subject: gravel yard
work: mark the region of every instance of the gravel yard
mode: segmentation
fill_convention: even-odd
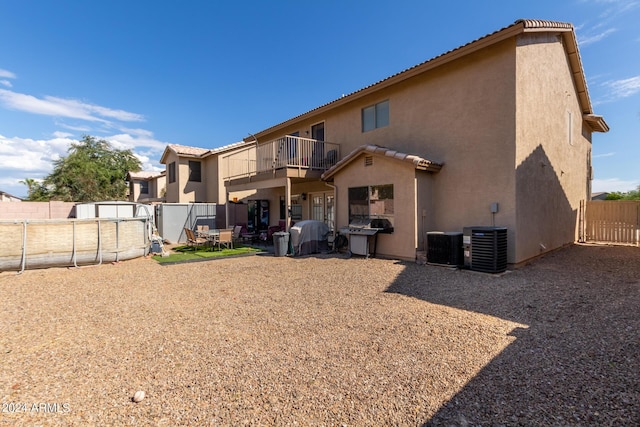
[[[148,258],[82,269],[55,269],[0,273],[0,393],[2,405],[0,425],[32,426],[37,425],[167,425],[350,425],[460,425],[640,425],[640,249],[631,247],[576,246],[552,253],[517,270],[497,276],[389,260],[323,255],[299,258],[257,256],[164,266]],[[146,398],[137,404],[131,398],[138,389],[146,392]]]

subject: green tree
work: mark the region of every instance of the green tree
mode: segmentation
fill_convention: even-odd
[[[640,200],[640,187],[639,185],[636,189],[625,193],[619,192],[614,192],[607,195],[606,200]]]
[[[44,186],[50,189],[50,199],[55,200],[79,202],[86,202],[106,200],[125,200],[127,191],[126,176],[129,171],[138,171],[142,168],[140,162],[133,154],[131,150],[122,150],[114,149],[106,140],[98,140],[90,136],[85,136],[82,140],[71,145],[67,156],[54,161],[54,171],[44,179]]]
[[[27,200],[32,201],[48,201],[50,198],[49,190],[45,185],[32,178],[25,178],[25,180],[18,181],[28,187],[28,193]]]

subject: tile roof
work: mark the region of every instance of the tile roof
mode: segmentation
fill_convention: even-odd
[[[208,154],[215,154],[244,146],[245,145],[250,145],[255,143],[254,141],[250,141],[248,142],[244,141],[241,141],[219,147],[212,149],[208,151]]]
[[[166,174],[166,171],[139,171],[137,172],[129,172],[128,174],[131,179],[144,179],[146,180],[155,178]]]
[[[177,154],[181,155],[196,156],[201,156],[210,151],[207,149],[197,147],[193,147],[176,144],[168,144],[168,147],[173,150]]]
[[[360,146],[339,161],[333,166],[322,174],[321,179],[326,180],[334,175],[337,171],[341,169],[361,154],[366,153],[387,157],[398,161],[410,163],[415,169],[433,172],[438,172],[441,168],[443,164],[430,161],[417,155],[407,154],[385,147],[372,144]]]
[[[245,142],[247,141],[240,141],[234,143],[212,149],[206,149],[197,147],[193,147],[176,144],[168,144],[165,148],[160,160],[160,163],[165,163],[168,152],[172,151],[179,156],[202,158],[212,155],[239,148],[246,145],[250,145],[254,143],[253,141]]]

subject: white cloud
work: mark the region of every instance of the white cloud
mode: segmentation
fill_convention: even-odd
[[[12,83],[8,80],[0,80],[0,84],[6,87],[12,88],[10,87],[12,87]]]
[[[55,132],[53,139],[36,139],[15,137],[11,138],[0,135],[0,180],[6,180],[19,175],[19,179],[30,178],[41,178],[51,173],[53,169],[53,161],[68,155],[68,149],[72,143],[77,143],[79,139],[71,138],[72,134],[61,132]],[[122,134],[96,138],[107,140],[115,149],[130,149],[141,161],[144,170],[163,170],[159,165],[159,158],[168,143],[153,139],[151,132],[140,132],[148,135],[142,137],[126,134]]]
[[[71,133],[59,131],[57,131],[52,134],[57,138],[67,138],[73,136],[73,134]]]
[[[157,140],[153,138],[153,132],[145,131],[137,134],[124,133],[102,138],[110,142],[115,148],[122,149],[131,149],[135,151],[137,148],[146,147],[158,153],[162,153],[168,143]]]
[[[60,127],[70,130],[79,132],[83,132],[84,134],[88,134],[92,131],[91,127],[87,126],[79,126],[69,125],[65,123],[60,121],[56,121],[55,124]]]
[[[157,160],[154,160],[149,157],[145,155],[139,154],[134,154],[138,159],[140,161],[142,170],[145,171],[154,171],[159,172],[165,170],[164,166],[159,164]]]
[[[592,158],[596,158],[611,157],[616,155],[616,152],[608,152],[610,153],[606,153],[595,155],[593,155]]]
[[[605,38],[611,34],[617,31],[615,28],[610,28],[600,33],[591,35],[581,36],[578,38],[578,42],[581,48],[582,47],[598,42]]]
[[[19,171],[25,178],[30,177],[36,178],[44,176],[51,172],[53,166],[52,161],[66,154],[69,146],[74,140],[67,138],[55,138],[47,140],[36,140],[28,138],[18,138],[20,137],[8,138],[0,135],[0,169],[4,172],[8,172],[14,175]]]
[[[592,182],[592,192],[626,192],[634,190],[640,185],[640,181],[636,181],[624,180],[617,178],[608,178],[606,179],[594,179]]]
[[[76,100],[47,96],[41,99],[31,95],[19,93],[3,89],[0,89],[0,102],[9,108],[26,112],[51,116],[79,119],[86,121],[108,123],[110,122],[104,118],[114,119],[122,121],[145,121],[142,115],[121,110],[116,110]]]
[[[4,78],[15,79],[16,77],[16,75],[8,70],[0,69],[0,78]]]
[[[597,2],[611,6],[603,12],[600,16],[602,18],[612,18],[627,13],[628,11],[638,7],[639,4],[637,0],[596,0]]]
[[[629,78],[606,82],[602,84],[611,89],[610,97],[614,99],[624,98],[630,96],[634,95],[640,91],[640,75]]]

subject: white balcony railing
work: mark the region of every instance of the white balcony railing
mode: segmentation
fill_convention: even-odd
[[[223,158],[224,180],[251,176],[284,168],[293,168],[317,170],[325,171],[335,164],[339,158],[339,145],[323,141],[293,136],[286,136],[276,140],[250,147],[231,154]]]

